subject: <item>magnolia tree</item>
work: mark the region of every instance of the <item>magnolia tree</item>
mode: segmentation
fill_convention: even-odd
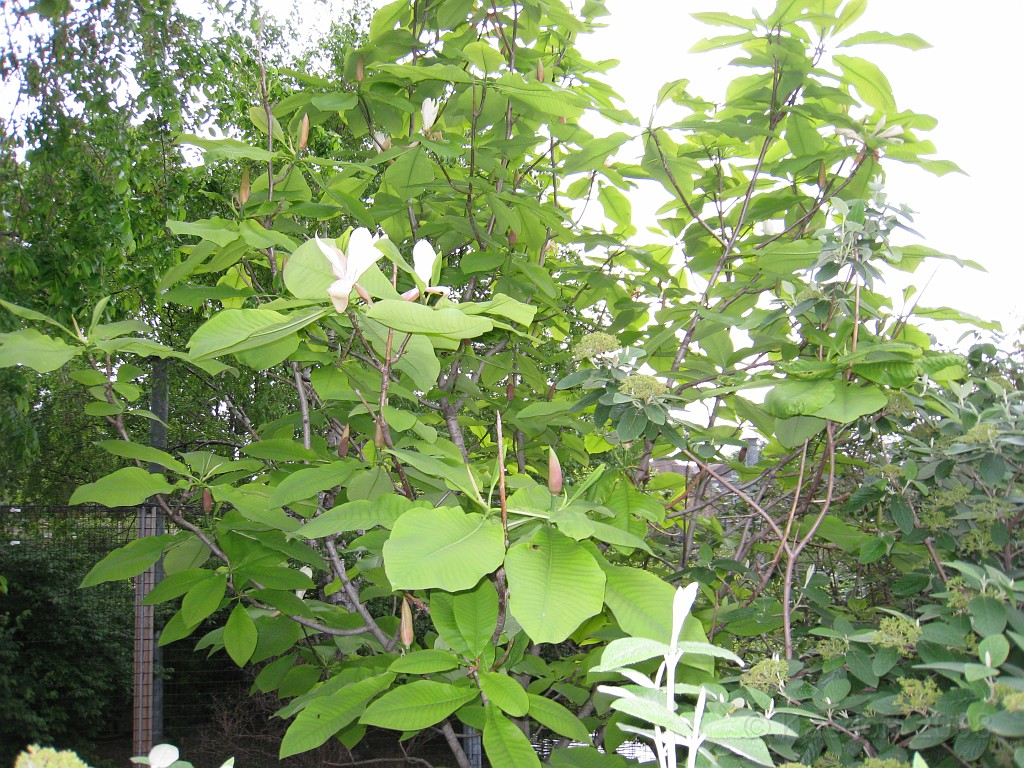
[[[696,15],[727,32],[698,46],[733,49],[741,71],[719,104],[692,95],[685,80],[667,84],[658,96],[679,122],[639,127],[600,76],[613,62],[587,62],[573,44],[605,12],[599,1],[575,11],[559,0],[480,4],[473,0],[397,1],[376,12],[365,44],[348,55],[345,78],[250,110],[263,143],[182,136],[212,163],[229,163],[242,179],[233,207],[214,219],[167,222],[182,242],[182,257],[157,286],[163,301],[193,307],[206,318],[183,350],[160,345],[149,329],[105,302],[73,328],[5,302],[29,326],[1,337],[0,363],[49,371],[82,357],[92,369],[76,375],[96,399],[89,409],[118,433],[100,447],[135,463],[78,489],[71,501],[132,506],[153,497],[180,532],[136,541],[99,562],[84,585],[134,576],[162,557],[166,577],[146,600],[181,601],[160,642],[186,639],[209,615],[226,608],[227,622],[199,642],[258,669],[254,687],[285,699],[283,758],[336,739],[353,746],[371,726],[403,733],[439,729],[459,766],[469,766],[456,726],[479,728],[492,767],[540,765],[531,741],[546,736],[587,745],[552,752],[553,766],[623,765],[611,752],[634,730],[650,734],[669,765],[678,748],[722,765],[768,764],[846,747],[871,758],[904,744],[897,725],[841,723],[833,702],[842,662],[789,696],[821,707],[780,712],[752,677],[736,687],[736,651],[781,657],[782,671],[826,613],[813,608],[829,578],[816,569],[840,547],[856,560],[837,579],[892,553],[891,517],[880,513],[873,528],[840,516],[857,472],[908,399],[966,375],[962,358],[932,350],[930,340],[875,287],[884,266],[911,271],[938,252],[888,242],[909,216],[887,204],[879,184],[885,161],[911,162],[940,173],[956,167],[929,158],[931,118],[899,109],[884,74],[853,51],[865,44],[925,45],[916,36],[850,31],[864,2],[781,3],[764,16]],[[281,420],[257,424],[231,404],[248,437],[236,451],[169,453],[129,440],[128,419],[155,417],[138,403],[145,359],[155,356],[223,378],[245,367],[294,386],[294,409]],[[631,223],[631,191],[652,180],[666,192],[655,245],[646,243]],[[309,136],[362,140],[361,156],[341,159],[311,153]],[[929,565],[934,556],[921,541],[900,551],[903,571]],[[580,222],[587,205],[605,214],[594,227]],[[954,311],[917,307],[917,316],[958,317]],[[182,511],[200,500],[207,515],[197,522]],[[680,571],[701,584],[676,595]],[[735,453],[754,435],[760,455]]]

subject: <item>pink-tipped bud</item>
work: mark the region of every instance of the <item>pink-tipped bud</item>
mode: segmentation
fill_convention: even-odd
[[[563,475],[559,460],[553,448],[549,447],[548,468],[548,486],[549,490],[552,495],[557,495],[561,493],[563,488]]]
[[[202,509],[205,514],[209,514],[212,512],[214,504],[214,500],[211,492],[209,488],[203,488],[202,493]]]
[[[250,197],[251,187],[248,169],[243,169],[240,184],[238,196],[240,204],[245,205]]]
[[[357,83],[361,83],[364,78],[364,59],[361,55],[357,60],[356,64],[355,77]]]
[[[545,71],[543,61],[542,59],[538,59],[536,69],[536,77],[538,82],[543,82],[545,78]]]
[[[510,229],[507,236],[509,245],[510,247],[514,247],[518,239],[518,235],[516,231],[512,229]]]
[[[414,641],[414,634],[413,617],[411,607],[407,597],[403,596],[401,609],[400,632],[400,639],[403,645],[410,648]]]
[[[346,424],[343,430],[338,444],[337,451],[339,458],[345,458],[349,452],[350,446],[350,427]]]
[[[298,145],[299,151],[305,150],[308,145],[309,134],[310,130],[310,122],[308,114],[303,114],[300,124]]]

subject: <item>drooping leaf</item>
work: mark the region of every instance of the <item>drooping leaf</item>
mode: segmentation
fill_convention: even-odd
[[[158,560],[164,549],[180,537],[175,534],[166,534],[158,536],[150,536],[137,539],[107,555],[89,570],[79,587],[83,588],[96,585],[104,582],[121,580],[133,577],[145,571]]]
[[[282,741],[279,755],[281,759],[319,747],[363,712],[367,700],[391,686],[396,676],[391,672],[359,680],[327,695],[315,698],[300,711],[288,729]]]
[[[163,475],[152,473],[138,467],[127,467],[116,471],[95,482],[81,486],[73,493],[69,503],[73,505],[87,503],[98,503],[108,507],[125,507],[140,504],[156,494],[170,493],[175,487],[167,481]]]
[[[246,608],[241,605],[236,605],[229,617],[224,629],[223,638],[227,653],[238,666],[242,667],[248,662],[256,648],[258,636],[256,627]]]
[[[418,680],[389,691],[367,707],[359,721],[364,724],[401,731],[415,731],[437,724],[452,714],[460,707],[480,695],[476,689],[428,680]]]
[[[519,727],[505,717],[497,707],[489,703],[485,707],[485,724],[483,734],[483,745],[489,764],[494,768],[540,768],[541,763],[531,743]]]

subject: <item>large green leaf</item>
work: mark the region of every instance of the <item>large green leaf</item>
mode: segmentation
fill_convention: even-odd
[[[459,631],[474,656],[482,655],[486,646],[491,644],[493,635],[497,627],[499,604],[497,591],[489,579],[485,578],[471,590],[455,593],[453,597],[453,609],[455,621]]]
[[[180,474],[187,474],[188,470],[186,466],[166,452],[150,446],[123,440],[104,440],[96,443],[97,446],[116,456],[157,464]]]
[[[675,594],[673,587],[652,573],[632,567],[602,565],[607,578],[605,600],[623,631],[632,636],[656,640],[662,643],[669,642],[672,631],[672,607]],[[686,617],[679,636],[681,642],[707,643],[707,637],[699,620],[691,615]],[[687,654],[682,659],[683,664],[710,674],[714,672],[714,663],[710,656]]]
[[[162,475],[148,472],[139,467],[127,467],[116,471],[95,482],[81,486],[73,493],[69,502],[72,505],[87,503],[98,503],[108,507],[124,507],[138,505],[154,495],[173,491],[174,487]]]
[[[229,617],[224,629],[223,638],[227,653],[239,667],[244,666],[252,656],[257,644],[258,635],[256,627],[246,608],[241,605],[236,605]]]
[[[478,696],[476,689],[428,680],[418,680],[391,690],[369,705],[359,721],[364,724],[401,731],[415,731],[434,725],[444,720],[460,707]]]
[[[24,365],[40,373],[46,373],[60,368],[84,350],[82,347],[71,347],[60,339],[48,337],[34,329],[23,329],[15,332],[0,335],[0,367]]]
[[[878,66],[871,62],[861,58],[835,54],[832,59],[842,70],[845,80],[856,89],[860,97],[867,105],[884,114],[891,116],[896,114],[897,108],[890,84]]]
[[[764,401],[764,407],[767,412],[779,418],[787,418],[800,415],[811,415],[829,403],[836,396],[832,381],[820,380],[806,381],[789,379],[778,383],[767,394]]]
[[[294,334],[328,314],[328,309],[321,308],[287,315],[266,309],[233,309],[223,310],[201,326],[188,342],[190,354],[196,360],[244,351],[272,343]]]
[[[208,578],[198,581],[191,587],[182,600],[181,614],[184,622],[190,626],[196,626],[219,608],[225,594],[227,585],[226,574],[210,571]]]
[[[426,153],[422,146],[418,146],[396,158],[392,164],[385,170],[384,180],[394,194],[403,201],[419,196],[434,179],[434,171],[433,162]]]
[[[494,704],[512,717],[520,717],[525,716],[529,708],[529,701],[526,692],[518,682],[506,673],[481,670],[478,674],[482,692],[488,701]]]
[[[858,386],[839,381],[829,382],[833,388],[834,395],[828,403],[814,412],[813,416],[843,423],[847,423],[880,410],[887,404],[888,398],[882,390],[874,386]]]
[[[435,309],[419,303],[394,300],[377,301],[368,311],[367,315],[387,327],[410,333],[437,335],[459,339],[476,337],[491,330],[494,326],[489,319],[477,316],[469,316],[454,308]]]
[[[468,514],[454,507],[412,509],[398,519],[383,549],[385,568],[390,583],[397,589],[427,589],[438,588],[453,592],[472,588],[481,578],[499,567],[504,556],[504,535],[500,524],[474,513]]]
[[[387,688],[393,683],[396,675],[391,672],[357,681],[331,693],[314,699],[301,710],[286,732],[281,744],[279,758],[283,758],[319,747],[363,712],[366,701]]]
[[[541,764],[537,754],[529,740],[518,726],[503,715],[497,707],[490,703],[485,706],[485,724],[483,732],[483,744],[490,768],[540,768]]]
[[[529,716],[555,733],[581,743],[588,743],[592,740],[589,731],[579,718],[565,707],[557,702],[540,695],[532,694],[527,694],[529,702]]]
[[[166,534],[158,536],[150,536],[137,539],[124,546],[111,552],[90,569],[79,586],[83,588],[96,585],[104,582],[121,580],[133,577],[145,571],[158,560],[164,549],[179,538],[180,534]]]
[[[531,538],[512,547],[505,558],[505,567],[510,593],[509,610],[534,642],[562,642],[586,619],[601,612],[606,578],[591,554],[578,543],[549,526],[542,526]]]
[[[309,498],[318,492],[332,488],[341,484],[353,474],[360,464],[350,460],[342,460],[319,466],[298,470],[287,476],[270,494],[270,504],[274,507],[280,507],[296,501]]]
[[[315,539],[337,533],[360,530],[366,530],[379,526],[391,529],[396,521],[415,504],[402,495],[388,494],[377,498],[371,501],[362,499],[344,503],[322,513],[292,534],[295,538]]]

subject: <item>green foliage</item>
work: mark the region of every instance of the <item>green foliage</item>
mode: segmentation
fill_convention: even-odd
[[[168,576],[149,602],[181,601],[161,641],[183,640],[220,609],[229,618],[199,644],[261,668],[255,687],[280,695],[289,725],[281,757],[308,751],[335,737],[354,744],[370,725],[407,733],[438,727],[463,762],[453,722],[478,728],[492,766],[538,764],[530,739],[552,733],[613,749],[629,733],[652,737],[665,765],[684,747],[691,764],[903,762],[913,752],[988,766],[1019,739],[1020,598],[1016,584],[1020,498],[1019,375],[971,379],[986,355],[944,353],[877,286],[888,265],[909,271],[940,253],[890,242],[909,214],[887,202],[880,177],[890,158],[944,172],[923,135],[935,121],[904,109],[874,62],[830,51],[869,41],[920,47],[917,37],[849,31],[864,3],[780,4],[767,16],[701,15],[734,31],[701,46],[732,49],[742,71],[715,105],[670,82],[658,98],[682,119],[640,128],[573,43],[605,13],[599,2],[575,11],[562,2],[412,4],[399,0],[380,9],[327,78],[269,68],[256,40],[261,86],[242,111],[252,125],[219,139],[182,132],[177,141],[201,153],[212,178],[242,180],[204,203],[165,212],[181,253],[160,262],[159,312],[119,321],[102,299],[94,312],[56,318],[8,301],[12,330],[0,338],[0,362],[48,373],[71,360],[93,401],[86,406],[121,438],[99,445],[119,460],[135,461],[79,488],[73,498],[113,505],[153,497],[183,534],[133,543],[96,564],[85,585],[132,577],[163,555]],[[168,450],[141,447],[135,424],[148,425],[141,358],[165,358],[208,387],[207,401],[174,378],[175,409],[231,416],[231,429],[189,418]],[[628,197],[639,182],[657,182],[668,195],[658,225],[674,246],[636,242]],[[596,751],[556,750],[552,765],[595,765]],[[181,520],[181,504],[202,497],[209,513],[198,525]],[[638,163],[608,160],[633,136],[643,145]],[[593,226],[578,221],[578,209],[596,201],[606,218]],[[974,321],[944,307],[921,316]],[[740,676],[725,662],[762,659]],[[941,674],[938,694],[922,680]]]

